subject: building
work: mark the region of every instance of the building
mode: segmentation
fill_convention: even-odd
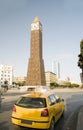
[[[52,72],[48,71],[46,72],[45,73],[46,85],[49,86],[51,84],[49,83],[58,82],[58,80],[56,74]],[[25,76],[21,76],[19,77],[14,77],[13,82],[17,83],[21,82],[25,82],[26,81],[26,77]]]
[[[6,82],[10,85],[12,84],[13,72],[13,67],[10,65],[2,65],[1,63],[0,68],[0,83],[3,84]]]
[[[32,86],[37,85],[42,86],[40,85],[45,86],[46,84],[45,75],[44,64],[44,60],[42,58],[42,25],[39,20],[37,16],[32,23],[31,26],[31,33],[30,48],[30,56],[28,64],[28,68],[26,81],[26,85]]]
[[[18,76],[20,77],[15,77],[13,78],[13,82],[17,83],[22,82],[26,82],[26,77],[22,76]]]
[[[52,64],[52,72],[55,73],[58,78],[60,78],[60,63],[57,61],[53,61]]]
[[[50,83],[53,83],[58,81],[56,74],[52,72],[49,71],[45,73],[46,81],[46,85],[49,86],[50,86]]]

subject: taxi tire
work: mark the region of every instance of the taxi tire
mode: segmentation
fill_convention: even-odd
[[[51,120],[50,127],[48,130],[54,130],[55,126],[55,122],[54,118]]]

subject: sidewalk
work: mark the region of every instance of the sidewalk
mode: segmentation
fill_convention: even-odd
[[[77,128],[76,130],[83,130],[83,107],[81,107],[81,109],[79,111],[78,115]]]

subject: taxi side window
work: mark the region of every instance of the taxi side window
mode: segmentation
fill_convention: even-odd
[[[54,95],[55,99],[56,97],[56,101],[57,103],[61,102],[61,98],[59,97],[55,94]]]
[[[48,95],[48,99],[49,105],[53,105],[56,104],[56,99],[54,95],[53,94],[49,96]]]

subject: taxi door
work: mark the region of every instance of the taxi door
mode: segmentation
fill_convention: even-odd
[[[60,97],[57,99],[57,103],[59,103],[59,118],[61,116],[64,111],[64,106],[65,108],[64,103],[64,102]]]
[[[59,117],[59,110],[60,112],[59,107],[59,103],[56,102],[56,99],[54,95],[53,94],[48,97],[49,105],[49,111],[50,119],[54,116],[55,117],[55,121],[57,121]]]

